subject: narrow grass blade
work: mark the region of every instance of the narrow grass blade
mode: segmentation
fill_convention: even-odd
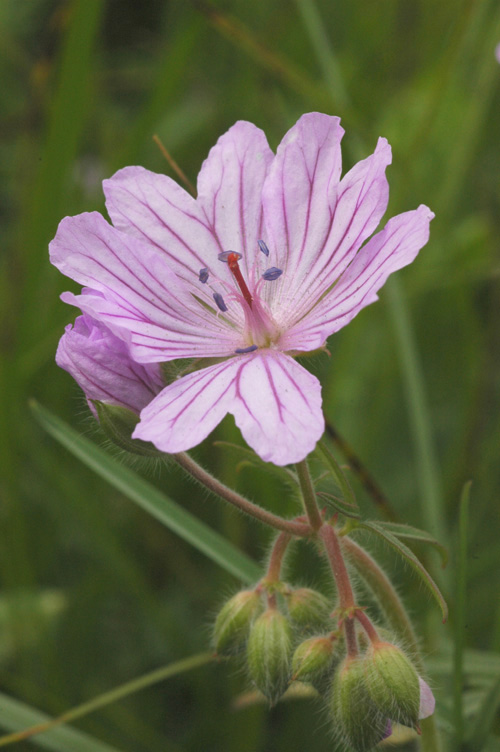
[[[121,752],[120,750],[96,739],[87,734],[65,726],[52,729],[39,737],[32,738],[34,743],[53,752],[99,752]],[[0,694],[0,726],[15,732],[32,726],[46,724],[52,720],[49,716],[23,703],[13,699],[4,694]]]
[[[463,706],[464,682],[464,653],[466,606],[467,560],[467,535],[469,502],[471,482],[467,482],[463,489],[460,501],[457,552],[456,581],[454,619],[454,669],[453,674],[454,690],[453,694],[454,700],[454,723],[455,737],[454,742],[457,750],[462,748],[464,730],[464,710]]]
[[[199,520],[131,470],[115,460],[95,444],[79,434],[64,422],[33,401],[32,410],[37,420],[46,431],[80,460],[126,496],[152,515],[167,527],[236,577],[246,582],[253,583],[262,575],[260,567],[242,552],[218,533]]]
[[[480,752],[487,746],[497,712],[500,707],[500,676],[492,685],[490,689],[486,694],[482,704],[477,714],[468,739],[469,744],[468,749]]]
[[[410,549],[395,536],[386,530],[376,522],[359,522],[358,527],[375,533],[379,536],[402,556],[419,575],[434,596],[441,609],[443,617],[443,622],[447,621],[448,613],[447,605],[438,587],[423,565]]]
[[[12,704],[23,707],[32,714],[32,718],[38,720],[23,724],[20,731],[0,738],[0,748],[27,738],[51,749],[68,751],[69,747],[72,751],[105,752],[111,752],[112,748],[88,737],[85,741],[96,746],[74,746],[68,747],[50,746],[52,736],[56,736],[57,732],[64,732],[70,738],[64,739],[65,743],[69,742],[74,734],[77,742],[77,736],[87,736],[61,725],[72,722],[108,705],[169,678],[202,666],[206,665],[214,660],[213,653],[204,652],[175,662],[119,686],[67,711],[56,718],[51,718],[29,708],[6,696],[0,695],[0,725],[3,721],[2,712],[4,705]],[[12,724],[8,726],[5,719],[5,724],[8,728],[12,728]],[[19,717],[28,717],[21,713]],[[14,712],[13,717],[17,717]]]

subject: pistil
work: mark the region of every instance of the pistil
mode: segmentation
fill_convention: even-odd
[[[230,251],[227,255],[227,261],[229,268],[235,279],[240,289],[245,300],[251,309],[252,307],[253,298],[242,275],[241,271],[238,264],[238,260],[241,256],[238,254]]]

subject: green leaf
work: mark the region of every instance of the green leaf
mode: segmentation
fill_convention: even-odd
[[[347,479],[336,460],[334,456],[327,446],[323,441],[319,441],[315,451],[317,456],[323,464],[331,473],[340,487],[343,497],[343,508],[350,511],[342,511],[346,516],[355,517],[360,517],[359,508],[355,496]]]
[[[419,575],[434,596],[440,607],[443,617],[443,622],[447,621],[448,613],[448,607],[438,587],[423,565],[408,547],[394,535],[377,522],[359,522],[359,528],[368,530],[375,533],[379,536],[402,556]]]
[[[108,752],[121,752],[118,749],[96,739],[85,733],[66,726],[59,726],[41,734],[33,737],[30,741],[39,746],[55,752]],[[48,723],[52,720],[51,717],[17,700],[11,698],[0,692],[0,726],[14,732],[27,728]],[[1,741],[0,746],[4,746]]]
[[[436,548],[440,555],[443,567],[448,563],[448,552],[445,546],[440,543],[427,532],[403,523],[397,523],[385,521],[379,521],[377,524],[399,539],[406,539],[424,543],[431,545]]]
[[[199,520],[148,482],[110,456],[98,446],[79,434],[63,421],[35,402],[31,402],[32,411],[40,425],[75,456],[127,497],[152,515],[167,527],[237,578],[252,584],[261,577],[262,571],[258,565],[218,533]]]
[[[316,495],[327,503],[327,505],[332,507],[343,515],[350,518],[359,519],[360,515],[359,511],[353,509],[351,505],[347,503],[342,499],[326,492],[319,491]]]
[[[500,677],[491,685],[489,690],[485,695],[483,701],[473,724],[468,738],[469,744],[469,748],[475,752],[480,752],[485,748],[494,723],[497,711],[500,707]]]

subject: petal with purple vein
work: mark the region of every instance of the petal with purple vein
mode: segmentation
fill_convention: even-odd
[[[435,214],[427,207],[422,204],[418,209],[401,214],[389,220],[384,229],[373,237],[358,253],[338,282],[324,299],[307,313],[304,318],[288,331],[279,343],[285,349],[311,350],[322,346],[328,336],[340,329],[352,320],[360,310],[377,299],[377,292],[385,283],[390,274],[402,268],[414,260],[419,250],[427,243],[429,235],[429,224]]]
[[[212,229],[219,242],[219,251],[235,250],[243,254],[242,264],[245,276],[249,279],[250,269],[254,260],[259,253],[257,242],[262,236],[262,213],[261,202],[262,188],[270,165],[274,157],[263,131],[247,121],[239,121],[222,136],[211,150],[200,171],[198,178],[198,204],[203,209],[207,223]],[[231,274],[227,267],[218,273]]]
[[[324,430],[324,421],[321,408],[321,388],[317,379],[288,356],[277,351],[268,350],[234,358],[185,376],[164,389],[160,395],[141,412],[141,420],[133,436],[151,441],[161,450],[171,453],[187,450],[198,444],[209,434],[228,412],[232,414],[246,441],[263,460],[283,465],[302,460],[314,447]]]

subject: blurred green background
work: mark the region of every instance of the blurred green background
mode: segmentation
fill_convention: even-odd
[[[345,170],[374,149],[378,135],[387,136],[393,148],[389,215],[427,203],[435,212],[430,241],[413,264],[383,289],[381,299],[330,340],[331,357],[321,356],[309,366],[324,383],[325,413],[371,470],[401,519],[427,529],[451,548],[451,562],[445,574],[432,554],[427,561],[450,601],[451,619],[443,628],[426,592],[393,556],[375,547],[404,595],[420,631],[445,731],[451,724],[452,669],[450,659],[454,634],[458,503],[464,482],[473,479],[468,530],[466,629],[466,723],[471,728],[489,697],[492,721],[500,699],[490,688],[500,671],[500,420],[500,180],[500,67],[493,53],[500,36],[500,8],[495,0],[376,0],[221,0],[212,4],[158,0],[2,0],[0,7],[1,152],[0,397],[1,434],[0,669],[2,691],[53,715],[154,668],[207,648],[212,617],[221,601],[240,584],[92,473],[38,427],[27,405],[31,396],[103,446],[76,384],[53,363],[58,339],[75,312],[57,299],[61,292],[75,287],[48,264],[47,246],[62,216],[104,208],[100,181],[124,165],[139,164],[158,172],[170,170],[152,138],[156,132],[192,181],[216,138],[240,118],[263,127],[273,148],[302,112],[318,110],[341,116],[346,132],[343,149]],[[325,719],[310,700],[289,701],[270,711],[258,704],[235,711],[232,699],[249,687],[242,672],[225,663],[180,676],[112,705],[80,722],[79,727],[123,752],[335,750]],[[263,558],[270,535],[203,493],[176,470],[135,464],[136,469],[254,558]],[[241,441],[230,418],[195,454],[229,483],[275,511],[291,515],[295,507],[275,479],[237,466],[234,456],[212,443],[215,438]],[[308,584],[320,583],[325,574],[315,558],[300,549],[290,564]],[[369,497],[353,478],[365,514],[378,515]],[[484,749],[500,750],[499,736],[491,736]],[[34,742],[22,742],[16,749],[34,750]]]

